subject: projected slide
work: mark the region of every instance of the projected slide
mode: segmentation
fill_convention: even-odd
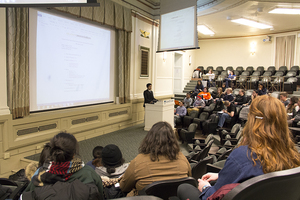
[[[190,7],[184,9],[161,15],[161,26],[160,24],[161,29],[160,50],[166,50],[193,47],[195,46],[195,9],[194,7]]]
[[[63,4],[69,3],[87,3],[87,0],[0,0],[0,3],[15,4],[44,4],[65,3]]]
[[[107,30],[91,25],[82,23],[68,19],[38,11],[37,16],[36,49],[36,97],[31,97],[36,99],[36,105],[31,105],[31,109],[38,110],[50,109],[95,103],[112,100],[110,98],[110,65],[111,57],[110,52],[111,31]]]

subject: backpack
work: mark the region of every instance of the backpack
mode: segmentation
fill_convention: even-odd
[[[98,200],[102,199],[100,193],[99,195],[98,189],[96,185],[92,183],[86,184],[83,183],[77,179],[72,182],[63,182],[57,181],[55,184],[51,185],[47,185],[40,187],[36,187],[33,191],[25,192],[22,195],[22,200],[60,200],[64,199],[73,200]]]

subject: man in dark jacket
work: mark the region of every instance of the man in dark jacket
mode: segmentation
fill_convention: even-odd
[[[242,106],[242,105],[247,103],[247,99],[245,95],[245,91],[242,89],[240,90],[239,91],[239,95],[237,95],[234,101],[234,104],[237,106]]]
[[[156,102],[157,101],[154,97],[153,92],[151,89],[152,89],[152,85],[153,84],[149,83],[145,86],[147,86],[147,90],[145,90],[143,94],[144,96],[144,103],[143,107],[145,107],[145,103],[149,103],[152,104]]]

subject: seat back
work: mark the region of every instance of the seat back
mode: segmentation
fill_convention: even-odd
[[[223,81],[224,80],[226,76],[224,75],[219,75],[217,79],[217,81]]]
[[[205,144],[208,144],[209,141],[213,139],[213,134],[209,134],[206,138],[205,140]]]
[[[188,132],[195,132],[198,126],[199,125],[195,123],[191,123],[188,128]]]
[[[214,71],[212,72],[216,75],[219,75],[221,73],[218,71]]]
[[[217,88],[215,87],[210,87],[208,90],[208,92],[212,94],[214,91],[216,93],[217,92]]]
[[[278,99],[279,99],[280,95],[280,92],[278,91],[274,91],[276,92],[273,92],[269,95]]]
[[[207,171],[207,167],[206,166],[208,163],[211,164],[213,163],[213,157],[209,156],[199,161],[196,165],[192,167],[192,177],[196,179],[194,180],[197,180],[203,176]]]
[[[236,134],[237,134],[241,127],[241,124],[236,124],[232,127],[231,132],[231,133]]]
[[[287,67],[286,66],[282,66],[277,70],[283,72],[285,74],[287,71]]]
[[[240,89],[234,89],[233,91],[233,95],[235,95],[235,96],[239,94]]]
[[[253,72],[252,76],[260,76],[261,75],[261,71],[257,71]]]
[[[221,71],[225,71],[224,70],[222,66],[218,66],[216,69],[216,71],[223,72]]]
[[[280,83],[284,82],[284,81],[283,77],[276,77],[273,82],[274,83]]]
[[[200,120],[207,120],[209,116],[209,113],[207,112],[202,112],[199,117]]]
[[[208,112],[209,112],[213,111],[216,105],[216,103],[212,103],[208,106],[204,107],[203,111]]]
[[[290,70],[293,71],[299,71],[299,66],[292,66]]]
[[[241,75],[239,78],[239,82],[245,82],[247,80],[247,76],[245,75]],[[243,71],[243,73],[244,73],[244,72]]]
[[[284,76],[289,77],[294,77],[298,74],[294,71],[291,71],[287,72],[288,73]]]
[[[244,73],[243,71],[241,75],[245,76],[249,76],[250,74],[250,72],[248,71],[244,71]]]
[[[271,81],[271,77],[269,76],[264,76],[261,81],[263,82],[261,83],[267,83]]]
[[[227,72],[229,70],[232,71],[234,70],[232,66],[228,66],[226,69]]]
[[[221,75],[226,77],[228,75],[228,71],[223,71],[222,70]]]
[[[269,66],[267,70],[268,71],[272,73],[272,75],[275,74],[276,69],[275,66]]]
[[[259,81],[259,77],[257,76],[251,76],[250,81],[251,82],[255,82]]]
[[[201,66],[196,67],[201,70],[202,73],[204,71],[204,67],[202,66]]]
[[[286,82],[288,83],[292,83],[297,82],[297,78],[293,77],[289,78],[288,78]]]
[[[271,71],[267,71],[265,72],[264,72],[263,76],[271,76],[272,74],[272,72]]]
[[[236,70],[232,71],[234,72],[234,75],[239,76],[242,72]]]
[[[263,66],[258,66],[256,70],[256,71],[260,71],[264,72],[265,70]]]
[[[235,69],[241,73],[244,71],[243,67],[241,66],[239,66]]]
[[[253,90],[248,90],[245,92],[245,96],[251,96],[253,92]]]
[[[208,152],[209,152],[212,145],[214,141],[214,139],[211,139],[201,152],[198,154],[197,155],[195,158],[196,161],[199,161],[203,159],[208,156]]]
[[[299,188],[300,182],[300,167],[296,168],[274,172],[269,173],[258,176],[245,181],[233,189],[224,196],[223,200],[241,200],[239,199],[248,200],[253,200],[253,199],[257,200],[286,199],[293,200],[300,199],[300,192]]]
[[[167,200],[170,198],[168,197],[177,196],[177,190],[178,186],[185,183],[190,184],[196,187],[197,187],[197,181],[192,177],[185,177],[187,178],[175,179],[159,181],[154,182],[146,186],[143,190],[139,191],[139,194],[153,195],[154,196]]]
[[[281,71],[277,71],[279,72],[276,72],[274,76],[283,76],[285,74]]]

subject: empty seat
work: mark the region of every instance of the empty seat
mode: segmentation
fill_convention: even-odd
[[[261,76],[261,71],[257,71],[253,72],[254,73],[250,76]]]
[[[217,85],[220,86],[221,86],[224,81],[226,77],[225,75],[219,75],[217,79],[216,80]]]
[[[247,72],[248,70],[251,76],[254,70],[253,66],[248,66],[246,69]]]
[[[210,87],[208,90],[208,91],[210,94],[214,93],[212,92],[217,93],[217,88],[215,87]]]
[[[299,66],[292,66],[290,70],[291,71],[295,71],[298,76],[299,72]]]
[[[232,71],[234,72],[234,75],[239,76],[242,72],[236,70]]]
[[[232,94],[235,96],[237,96],[239,93],[240,89],[234,89]]]
[[[284,76],[287,72],[287,67],[286,66],[282,66],[277,70],[284,73],[283,74]]]
[[[267,77],[272,76],[272,72],[271,71],[268,71],[264,72],[265,73],[261,76],[269,76]]]
[[[240,75],[244,70],[242,66],[241,66],[239,66],[235,69],[240,72]]]
[[[261,75],[260,73],[261,76],[265,71],[264,67],[262,66],[258,66],[256,70],[256,71],[260,71]]]
[[[287,74],[285,76],[285,82],[288,78],[292,77],[296,77],[297,74],[296,71],[291,71],[287,72]]]
[[[213,72],[216,76],[220,75],[220,72],[218,71],[213,71]]]
[[[179,134],[180,137],[183,142],[189,144],[187,143],[192,143],[195,141],[193,141],[196,131],[196,130],[198,126],[196,123],[191,123],[188,128],[189,129],[180,129]]]
[[[199,115],[199,111],[197,110],[192,110],[189,114],[189,116],[184,116],[183,119],[183,127],[189,127],[190,125],[193,121],[193,119],[198,117]]]
[[[268,88],[268,84],[271,83],[271,77],[269,76],[263,76],[260,82],[259,80],[259,83],[263,84],[266,88]]]
[[[284,72],[280,71],[277,71],[274,76],[279,76],[280,77],[284,75]]]
[[[228,76],[228,71],[222,71],[221,74],[222,75],[226,77]]]
[[[295,91],[296,91],[297,83],[297,78],[293,77],[289,78],[288,78],[286,82],[284,82],[284,91],[290,91],[288,92]]]
[[[203,176],[207,171],[207,167],[206,167],[208,163],[211,164],[213,163],[213,158],[209,156],[203,159],[198,162],[195,163],[192,168],[192,177],[196,179],[197,180]]]
[[[256,89],[258,87],[259,77],[257,76],[251,76],[250,80],[248,81],[249,85],[249,89]]]
[[[202,130],[202,123],[208,119],[209,115],[209,113],[207,112],[202,112],[199,117],[200,118],[194,118],[193,123],[196,123],[198,125],[198,129]]]
[[[238,88],[245,89],[247,88],[247,76],[243,75],[241,75],[237,81],[236,80],[237,86]]]
[[[275,66],[269,66],[267,70],[267,71],[271,72],[271,75],[274,75],[276,71],[276,70]]]
[[[234,70],[232,66],[228,66],[226,69],[227,72],[229,70],[232,71]]]
[[[250,72],[249,71],[245,71],[243,72],[242,72],[241,76],[249,76],[250,74]]]
[[[219,71],[220,73],[225,70],[223,68],[222,66],[218,66],[216,69],[216,71]]]
[[[214,114],[213,114],[211,115],[210,115],[209,119],[203,122],[202,125],[203,127],[202,134],[207,135],[211,133],[216,133],[216,130],[218,126],[219,119],[218,115]]]
[[[204,72],[204,68],[205,67],[201,66],[196,67],[201,70],[202,74]]]

